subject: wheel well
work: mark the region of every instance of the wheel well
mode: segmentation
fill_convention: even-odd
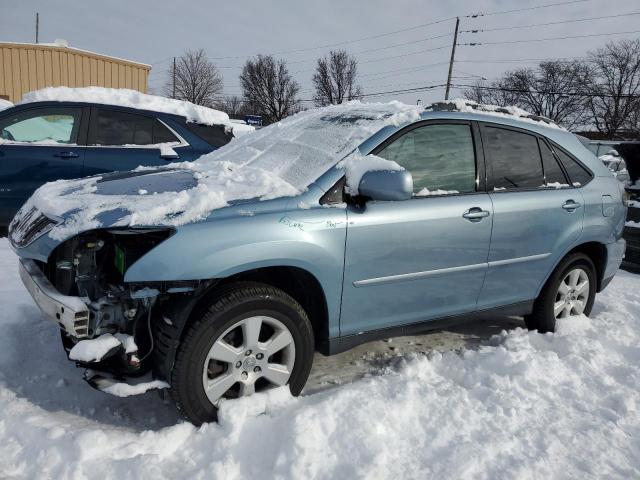
[[[314,275],[303,269],[295,267],[267,267],[243,272],[221,280],[214,288],[229,284],[238,281],[254,281],[266,284],[281,289],[292,297],[300,304],[307,314],[312,324],[314,335],[316,341],[327,339],[329,330],[328,323],[328,312],[325,295],[322,287]]]
[[[580,245],[571,250],[568,254],[577,253],[582,253],[588,256],[593,262],[596,269],[597,283],[597,291],[600,292],[602,288],[602,282],[607,262],[607,250],[604,244],[596,242],[589,242]]]

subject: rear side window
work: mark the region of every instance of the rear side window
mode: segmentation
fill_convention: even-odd
[[[568,174],[571,182],[573,186],[578,187],[586,185],[592,178],[591,174],[575,160],[566,154],[561,149],[556,148],[555,151]]]
[[[558,162],[549,146],[543,141],[539,139],[540,150],[542,158],[545,180],[547,187],[556,188],[568,187],[569,185],[567,180]]]
[[[221,147],[227,144],[233,137],[232,133],[227,132],[224,126],[218,125],[205,125],[187,122],[185,126],[190,132],[196,135],[212,146],[217,147]]]
[[[142,115],[133,114],[124,112],[98,109],[91,127],[89,142],[94,145],[116,146],[133,145],[148,145],[153,143],[153,118]]]
[[[18,142],[44,144],[74,144],[77,140],[81,110],[76,108],[42,108],[19,112],[0,121],[0,130],[2,140]]]
[[[473,139],[470,126],[463,124],[435,124],[415,128],[399,137],[380,151],[376,155],[398,163],[412,174],[414,185],[414,195],[421,196],[444,194],[471,193],[476,191],[476,166]]]
[[[544,187],[545,183],[540,154],[536,136],[496,127],[485,127],[483,139],[485,154],[492,172],[493,186],[494,190],[534,189]]]

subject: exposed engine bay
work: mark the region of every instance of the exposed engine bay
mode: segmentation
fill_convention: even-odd
[[[58,246],[51,254],[47,263],[40,262],[39,266],[52,285],[63,295],[81,298],[87,306],[90,314],[70,332],[61,322],[63,344],[68,353],[80,342],[114,335],[122,341],[115,342],[113,350],[102,352],[100,358],[70,356],[78,365],[114,375],[134,377],[148,372],[151,362],[144,362],[153,351],[154,343],[152,324],[160,315],[154,307],[158,306],[172,294],[193,292],[201,282],[185,282],[134,284],[124,282],[125,273],[129,267],[145,254],[172,234],[174,230],[165,228],[115,229],[91,231],[72,238]]]

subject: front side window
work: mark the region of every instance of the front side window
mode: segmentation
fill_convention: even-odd
[[[80,118],[80,109],[36,109],[17,113],[0,121],[1,140],[12,142],[43,144],[76,144]]]
[[[465,193],[476,192],[476,166],[473,139],[470,125],[461,124],[436,124],[414,128],[394,141],[378,152],[377,156],[396,162],[412,174],[414,185],[414,195],[419,196]]]
[[[94,145],[113,146],[154,145],[153,134],[153,124],[155,119],[151,117],[124,112],[98,109],[90,133],[90,143]]]
[[[492,171],[493,187],[495,191],[504,190],[535,189],[545,186],[542,164],[536,136],[501,128],[493,127],[485,127],[483,139],[485,154]]]

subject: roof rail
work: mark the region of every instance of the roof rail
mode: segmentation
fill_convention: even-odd
[[[507,115],[516,118],[532,120],[554,126],[558,126],[557,123],[546,117],[532,114],[514,106],[503,107],[494,105],[482,104],[469,100],[453,100],[451,101],[435,102],[425,108],[425,110],[435,111],[468,112],[474,111],[482,113]]]

